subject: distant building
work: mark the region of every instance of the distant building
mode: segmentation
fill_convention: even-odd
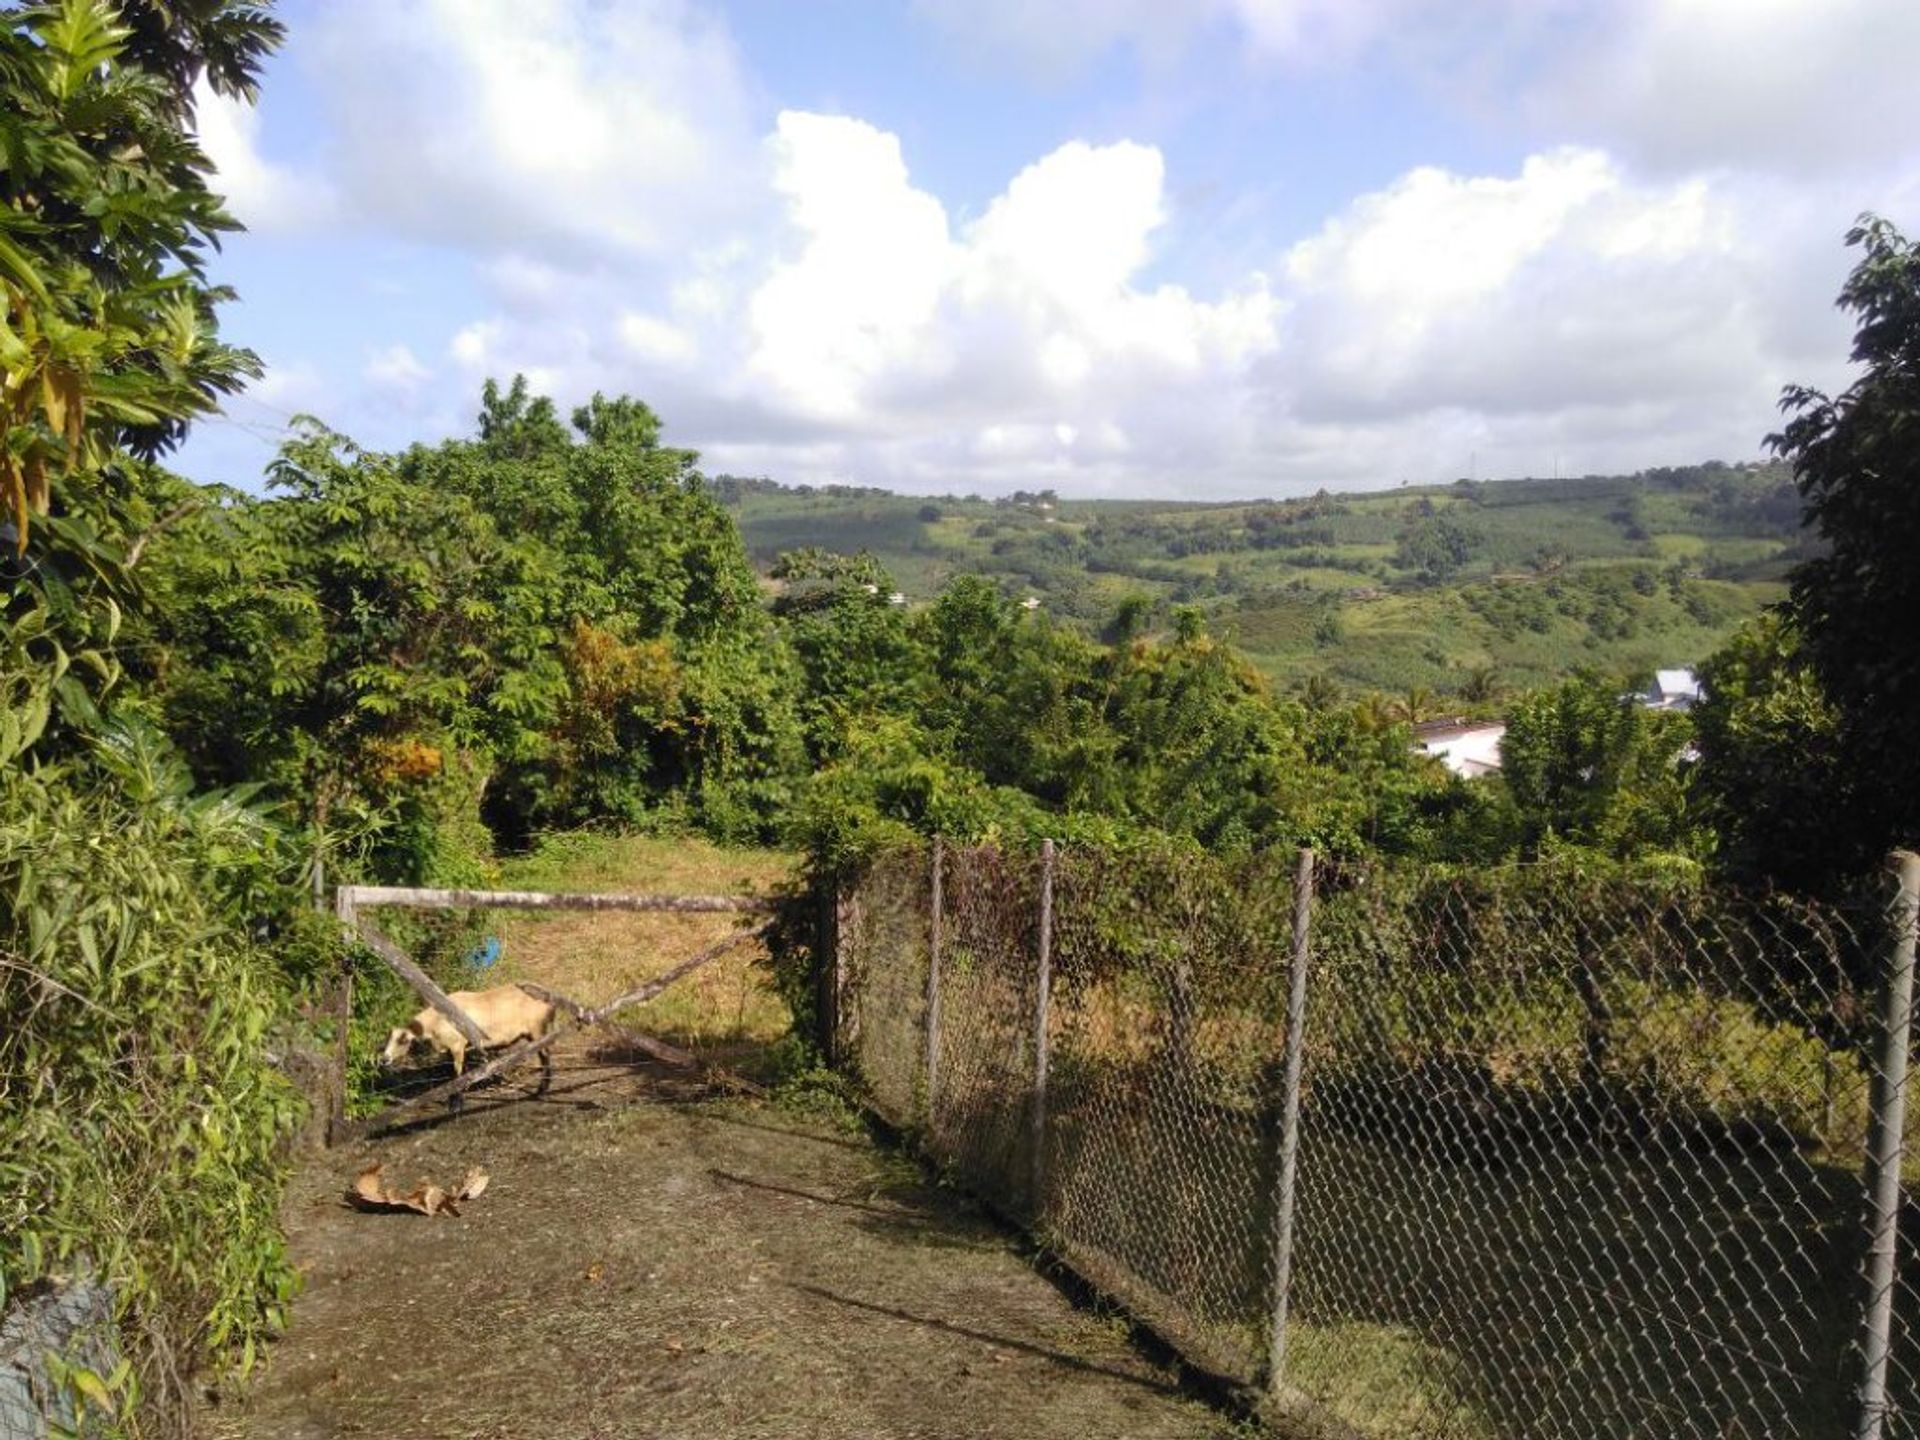
[[[1703,697],[1703,691],[1701,683],[1692,669],[1663,669],[1655,672],[1654,679],[1641,697],[1642,703],[1650,708],[1664,710],[1688,710]]]
[[[1495,721],[1471,721],[1459,716],[1416,724],[1414,728],[1414,747],[1423,753],[1438,759],[1453,773],[1464,778],[1473,778],[1499,772],[1501,765],[1500,745],[1506,731],[1506,724]]]

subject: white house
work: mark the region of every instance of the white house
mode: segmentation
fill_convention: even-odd
[[[1658,669],[1652,682],[1642,696],[1642,702],[1650,708],[1665,710],[1688,710],[1703,697],[1702,685],[1692,669]]]
[[[1421,752],[1438,759],[1452,772],[1466,779],[1498,772],[1501,767],[1500,745],[1507,727],[1501,722],[1471,721],[1456,717],[1422,723],[1414,727],[1414,744]]]

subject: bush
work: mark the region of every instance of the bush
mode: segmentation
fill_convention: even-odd
[[[292,988],[254,936],[272,929],[246,923],[271,886],[263,861],[272,848],[265,824],[227,795],[190,795],[182,769],[137,737],[90,763],[0,770],[0,1237],[0,1295],[87,1269],[115,1287],[123,1336],[149,1415],[165,1424],[179,1417],[185,1375],[222,1354],[250,1366],[260,1340],[279,1325],[296,1283],[278,1228],[282,1141],[297,1118],[298,1099],[264,1060],[269,1034],[286,1010]]]

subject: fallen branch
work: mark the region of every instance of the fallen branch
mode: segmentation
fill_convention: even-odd
[[[696,1070],[708,1084],[725,1087],[740,1093],[763,1096],[768,1093],[765,1088],[730,1069],[710,1062],[696,1054],[634,1029],[618,1025],[609,1027],[618,1043],[638,1051],[659,1062],[681,1068]]]

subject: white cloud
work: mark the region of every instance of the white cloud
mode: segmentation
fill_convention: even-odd
[[[1913,58],[1920,53],[1920,5],[1885,0],[1621,0],[1603,11],[1608,23],[1591,27],[1585,43],[1567,46],[1529,92],[1529,110],[1538,117],[1612,145],[1637,162],[1675,170],[1732,165],[1814,174],[1880,166],[1912,156]]]
[[[786,206],[792,248],[759,285],[746,308],[750,372],[792,407],[822,419],[858,420],[868,388],[909,368],[922,369],[933,359],[921,349],[943,292],[954,279],[957,255],[940,202],[911,186],[897,138],[856,120],[786,111],[770,141],[774,188]]]
[[[1481,456],[1480,474],[1545,473],[1561,458],[1573,470],[1617,470],[1678,460],[1756,455],[1782,385],[1792,380],[1834,381],[1842,371],[1846,324],[1828,305],[1847,264],[1831,229],[1832,205],[1775,183],[1722,175],[1669,180],[1636,176],[1615,159],[1587,148],[1531,156],[1514,176],[1472,177],[1424,168],[1355,201],[1287,254],[1283,290],[1289,306],[1285,343],[1259,377],[1271,409],[1265,437],[1286,469],[1298,473],[1321,465],[1338,478],[1451,478]]]
[[[251,230],[265,232],[306,228],[330,218],[336,201],[329,186],[316,177],[264,159],[259,147],[260,115],[252,105],[216,93],[203,79],[194,88],[195,126],[201,146],[218,171],[215,186],[225,197],[229,211]]]
[[[1136,144],[1064,145],[1017,175],[979,218],[956,233],[940,201],[912,185],[895,139],[854,120],[788,113],[776,134],[776,179],[794,239],[749,294],[747,375],[793,417],[898,446],[924,434],[932,451],[955,450],[997,462],[1046,455],[1110,457],[1122,453],[1126,422],[1162,409],[1169,390],[1195,389],[1161,416],[1177,432],[1230,429],[1247,367],[1275,344],[1275,306],[1261,276],[1210,302],[1169,284],[1147,289],[1138,282],[1165,214],[1163,161],[1157,150]]]
[[[1533,154],[1492,174],[1424,166],[1340,205],[1309,236],[1235,237],[1229,252],[1255,256],[1203,288],[1162,280],[1172,188],[1162,150],[1136,141],[1062,143],[1017,172],[985,206],[961,211],[916,181],[899,138],[859,118],[787,110],[761,135],[751,88],[724,30],[688,0],[338,1],[310,20],[307,50],[332,127],[325,188],[262,156],[254,113],[209,98],[202,128],[243,218],[267,225],[310,224],[332,211],[358,234],[436,242],[461,253],[480,295],[464,323],[346,358],[396,416],[463,415],[480,378],[521,372],[566,403],[597,389],[642,394],[717,467],[945,490],[1055,483],[1086,491],[1208,494],[1451,477],[1479,459],[1480,473],[1609,468],[1756,451],[1783,381],[1834,379],[1845,330],[1828,305],[1847,264],[1837,233],[1861,205],[1920,199],[1901,124],[1883,118],[1899,77],[1887,55],[1920,44],[1920,8],[1832,0],[1825,28],[1782,0],[1628,0],[1599,8],[1552,0],[1063,0],[1057,5],[922,0],[921,10],[1046,64],[1069,65],[1117,46],[1174,59],[1199,36],[1229,36],[1255,64],[1325,65],[1378,56],[1371,78],[1416,72]],[[1834,176],[1803,173],[1830,152]]]
[[[620,317],[618,325],[619,335],[633,355],[641,361],[680,366],[690,363],[697,357],[697,342],[689,332],[659,317],[638,312],[627,312]]]
[[[750,174],[756,153],[746,83],[725,28],[687,0],[627,0],[612,6],[587,0],[335,0],[312,16],[306,43],[324,82],[343,198],[358,218],[412,236],[482,253],[657,254],[676,249],[721,220],[737,217],[742,199],[759,191]]]
[[[717,245],[655,283],[584,271],[460,330],[449,351],[468,378],[526,368],[574,401],[596,387],[644,394],[714,467],[945,490],[1053,483],[1098,493],[1251,493],[1480,474],[1606,469],[1757,452],[1781,383],[1835,378],[1845,327],[1828,305],[1847,264],[1832,232],[1832,197],[1732,175],[1645,176],[1601,150],[1571,147],[1537,154],[1504,176],[1421,168],[1347,204],[1316,231],[1212,296],[1147,279],[1167,212],[1165,159],[1150,145],[1067,143],[1025,168],[969,223],[915,184],[897,138],[853,118],[786,112],[766,144],[781,220],[755,243]]]
[[[405,343],[397,343],[370,352],[362,371],[363,378],[372,384],[403,392],[417,390],[433,379],[433,372],[420,361]]]
[[[504,329],[503,323],[497,319],[476,321],[461,328],[449,342],[448,353],[455,362],[469,371],[483,372],[497,364],[499,343]]]
[[[1381,192],[1362,197],[1288,255],[1287,274],[1294,307],[1288,353],[1282,369],[1297,404],[1326,415],[1393,414],[1451,404],[1494,413],[1640,398],[1683,389],[1703,402],[1751,371],[1764,346],[1751,303],[1767,257],[1747,241],[1738,192],[1699,180],[1652,186],[1631,184],[1607,156],[1592,150],[1567,150],[1530,158],[1512,178],[1466,178],[1435,169],[1416,170]]]

